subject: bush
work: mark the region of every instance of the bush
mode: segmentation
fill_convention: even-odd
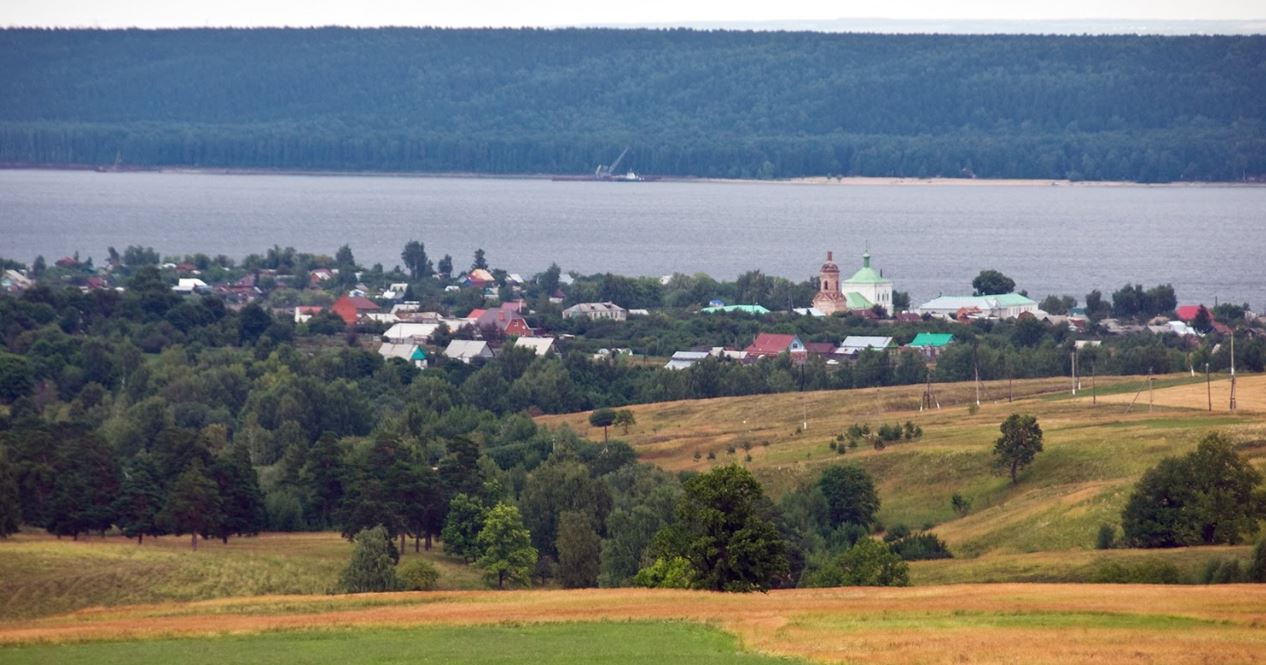
[[[883,538],[885,542],[890,543],[910,535],[910,529],[903,524],[897,524],[886,531]]]
[[[1096,538],[1095,548],[1101,550],[1111,549],[1115,546],[1116,530],[1112,525],[1106,524],[1102,524],[1098,530]]]
[[[903,537],[892,542],[890,546],[893,551],[905,561],[931,560],[952,558],[952,554],[945,543],[934,534],[927,532],[920,532]]]
[[[821,568],[805,576],[803,585],[813,587],[854,586],[908,586],[908,565],[883,542],[870,538],[863,538],[853,546],[837,555]]]
[[[398,565],[396,573],[402,589],[412,591],[429,591],[437,588],[440,575],[437,569],[429,562],[420,558],[415,558]]]
[[[633,580],[634,586],[653,588],[668,588],[687,589],[692,587],[695,582],[695,575],[693,567],[684,557],[677,556],[667,559],[658,557],[651,565],[639,570]]]
[[[1247,580],[1251,582],[1266,582],[1266,538],[1263,538],[1254,548],[1246,575]]]
[[[348,565],[340,576],[339,588],[346,593],[382,592],[399,590],[400,586],[391,554],[390,540],[386,528],[381,525],[361,531],[354,536],[355,547]]]
[[[951,498],[951,505],[955,513],[961,516],[965,516],[971,510],[971,501],[963,496],[959,493],[955,492]]]
[[[1244,574],[1239,561],[1236,559],[1229,559],[1221,562],[1214,573],[1211,583],[1216,584],[1224,584],[1239,583],[1244,581]]]
[[[1090,581],[1094,583],[1150,584],[1185,584],[1182,574],[1174,565],[1163,561],[1153,559],[1134,563],[1112,562],[1106,563],[1092,574]]]

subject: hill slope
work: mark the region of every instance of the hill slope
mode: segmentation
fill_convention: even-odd
[[[1067,379],[1015,382],[1016,402],[1007,403],[1007,382],[984,383],[982,404],[973,415],[974,387],[971,383],[935,385],[941,409],[918,410],[922,386],[716,399],[631,407],[638,422],[625,436],[617,428],[612,435],[628,440],[645,460],[673,470],[704,470],[716,464],[747,463],[775,494],[811,479],[828,463],[857,463],[875,476],[882,502],[879,518],[887,526],[902,524],[914,529],[931,524],[958,555],[1001,554],[1091,548],[1099,524],[1115,524],[1134,481],[1161,458],[1186,453],[1209,431],[1225,431],[1242,443],[1241,453],[1260,466],[1266,462],[1265,375],[1239,378],[1240,410],[1231,415],[1226,410],[1229,382],[1222,378],[1212,385],[1216,412],[1204,411],[1206,399],[1204,383],[1178,375],[1158,381],[1149,410],[1145,381],[1122,377],[1100,380],[1095,405],[1086,385],[1075,399],[1068,394]],[[1014,412],[1035,414],[1044,431],[1045,449],[1014,485],[991,470],[991,451],[1001,421]],[[891,444],[882,451],[860,447],[839,455],[830,446],[854,422],[872,427],[909,420],[923,428],[922,439]],[[583,434],[590,429],[584,414],[540,418],[544,425],[567,424]],[[955,492],[973,502],[971,512],[960,518],[950,504]]]
[[[0,30],[0,161],[111,164],[269,168],[588,173],[629,144],[635,149],[623,166],[661,175],[784,177],[811,175],[958,176],[968,170],[984,177],[1162,180],[1235,180],[1266,172],[1266,70],[1262,66],[1266,37],[1010,36],[891,35],[655,30],[356,30],[331,28],[304,30]]]

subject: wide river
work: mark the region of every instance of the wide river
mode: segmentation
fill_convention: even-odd
[[[704,272],[725,279],[752,268],[800,280],[815,274],[828,249],[848,275],[868,246],[876,266],[918,302],[942,293],[969,293],[971,278],[985,267],[1005,272],[1032,295],[1071,294],[1079,299],[1096,287],[1108,294],[1126,282],[1174,284],[1181,302],[1248,302],[1260,311],[1266,307],[1266,187],[1023,186],[1009,185],[853,185],[653,182],[626,184],[509,179],[178,173],[114,173],[0,170],[0,255],[28,262],[40,254],[51,260],[76,252],[102,260],[108,246],[147,245],[168,256],[202,252],[240,258],[276,245],[329,254],[349,243],[359,263],[396,265],[404,242],[419,238],[433,260],[449,252],[462,267],[481,246],[494,266],[529,276],[556,261],[566,271],[651,275]]]

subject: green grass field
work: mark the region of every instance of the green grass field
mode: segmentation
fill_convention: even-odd
[[[734,663],[754,665],[801,662],[742,652],[735,637],[705,625],[667,622],[643,623],[587,623],[508,626],[432,627],[408,629],[333,630],[268,633],[259,635],[9,647],[0,647],[0,660],[9,665],[167,665],[222,665],[226,663],[251,663],[255,665],[321,665],[434,663],[448,665],[503,663],[531,663],[535,665],[568,665],[636,663],[724,665]]]

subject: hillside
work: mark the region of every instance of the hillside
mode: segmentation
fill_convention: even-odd
[[[1069,395],[1067,380],[1015,381],[1016,402],[1007,403],[1007,382],[985,382],[978,413],[970,413],[975,389],[972,383],[937,384],[934,391],[942,408],[919,412],[920,386],[701,400],[630,407],[638,422],[626,435],[614,428],[612,436],[629,441],[642,459],[672,470],[702,470],[730,462],[747,463],[775,494],[813,478],[825,464],[856,462],[875,476],[882,503],[878,518],[887,526],[900,524],[916,529],[930,524],[959,557],[1091,548],[1098,525],[1117,522],[1130,488],[1140,475],[1162,458],[1190,451],[1206,431],[1225,431],[1242,443],[1241,453],[1261,467],[1266,461],[1266,402],[1262,397],[1266,375],[1240,376],[1238,392],[1240,409],[1233,415],[1226,411],[1229,383],[1224,376],[1212,384],[1215,411],[1207,412],[1204,383],[1179,374],[1157,379],[1150,409],[1144,380],[1122,377],[1098,380],[1096,405],[1092,405],[1088,383],[1076,398]],[[1045,435],[1045,449],[1014,486],[990,469],[991,451],[1001,420],[1016,412],[1036,415]],[[909,420],[924,429],[922,439],[891,444],[882,451],[860,447],[840,455],[829,445],[854,422],[875,427]],[[586,414],[541,417],[540,422],[554,427],[566,423],[580,433],[601,437],[588,426]],[[955,492],[971,501],[971,511],[960,518],[950,504]]]
[[[328,28],[301,30],[0,30],[0,162],[148,166],[584,174],[632,146],[624,167],[661,176],[780,177],[839,175],[1138,180],[1238,180],[1266,173],[1265,37],[1046,36],[898,35],[668,30],[357,30]]]

